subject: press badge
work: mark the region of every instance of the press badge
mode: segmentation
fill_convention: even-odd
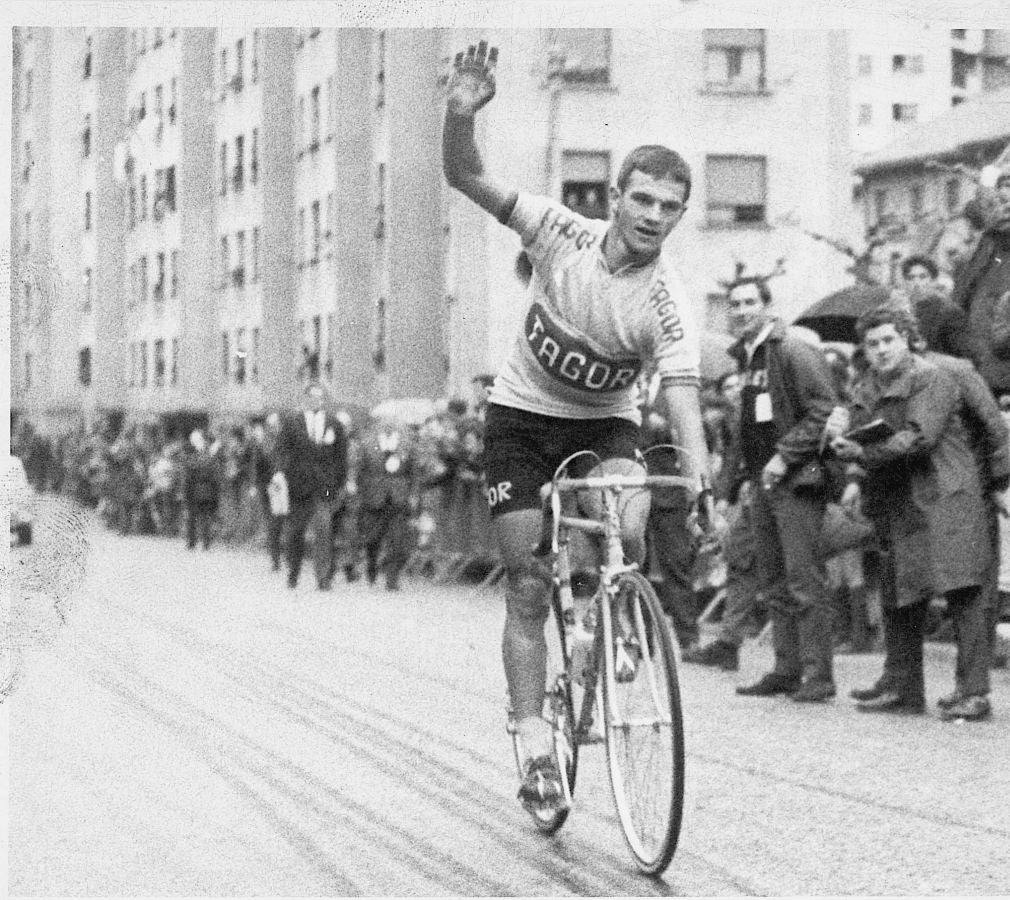
[[[772,405],[770,393],[764,392],[755,396],[755,423],[761,423],[770,422],[773,418]]]

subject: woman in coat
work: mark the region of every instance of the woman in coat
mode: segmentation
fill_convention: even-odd
[[[967,648],[973,660],[968,696],[946,704],[944,718],[980,719],[988,716],[988,660],[981,645],[986,637],[981,587],[993,552],[984,517],[984,489],[961,414],[962,400],[959,388],[949,373],[911,352],[917,338],[913,319],[905,310],[884,306],[863,315],[856,327],[870,369],[855,386],[849,408],[835,410],[826,429],[836,455],[850,463],[851,482],[846,488],[842,503],[859,503],[875,526],[882,556],[881,586],[886,654],[883,674],[871,689],[852,691],[862,711],[921,713],[925,707],[922,651],[927,605],[932,595],[944,594],[959,634],[959,657]],[[863,444],[845,437],[847,431],[878,419],[889,425],[890,436]],[[959,672],[966,661],[959,658]]]

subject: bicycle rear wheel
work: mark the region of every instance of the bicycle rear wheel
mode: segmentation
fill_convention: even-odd
[[[604,617],[604,714],[608,763],[615,804],[626,842],[641,871],[656,876],[666,869],[675,852],[682,821],[684,785],[684,733],[676,661],[670,630],[653,587],[639,572],[626,572],[618,576],[609,617]]]
[[[545,635],[547,646],[547,667],[544,702],[542,715],[552,725],[556,758],[559,769],[565,779],[565,801],[563,805],[528,810],[538,829],[545,834],[552,834],[562,827],[568,816],[574,792],[578,760],[578,745],[576,738],[571,686],[567,670],[569,651],[567,647],[562,609],[555,588],[551,597],[550,609],[545,627]],[[512,732],[516,763],[520,780],[523,776],[525,755],[514,727]]]

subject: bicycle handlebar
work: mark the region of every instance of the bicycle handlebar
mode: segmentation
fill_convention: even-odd
[[[645,488],[686,488],[692,496],[697,495],[697,484],[695,479],[684,476],[664,475],[649,475],[642,473],[629,475],[612,474],[579,478],[560,478],[543,485],[540,490],[541,499],[546,501],[556,488],[561,493],[590,489]]]

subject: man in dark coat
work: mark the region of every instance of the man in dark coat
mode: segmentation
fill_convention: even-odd
[[[357,481],[359,504],[359,527],[366,558],[366,573],[369,583],[374,583],[378,575],[380,551],[385,550],[385,580],[387,590],[398,590],[401,573],[410,556],[410,531],[409,518],[416,487],[414,457],[410,444],[395,426],[388,425],[373,428],[361,442]]]
[[[279,570],[281,558],[281,535],[285,516],[273,512],[269,495],[269,486],[277,469],[276,448],[280,423],[278,413],[272,412],[262,421],[258,421],[253,424],[250,451],[250,465],[252,478],[257,492],[266,529],[267,546],[273,570]]]
[[[727,302],[731,329],[738,339],[728,352],[736,359],[743,383],[740,405],[740,447],[747,479],[754,485],[751,514],[761,588],[771,609],[775,658],[774,669],[753,684],[736,688],[744,696],[791,694],[798,702],[822,702],[834,696],[832,627],[833,609],[824,562],[817,548],[827,498],[824,471],[817,461],[824,424],[838,399],[824,353],[788,331],[782,321],[770,313],[771,294],[764,278],[739,278],[729,289]]]
[[[287,544],[288,586],[293,589],[297,585],[305,550],[305,535],[309,522],[313,521],[315,573],[319,590],[329,590],[334,572],[333,516],[346,500],[347,462],[347,437],[343,426],[337,418],[325,410],[325,389],[317,382],[311,382],[305,390],[302,411],[286,417],[282,424],[277,446],[278,470],[286,481],[289,503]]]
[[[939,269],[929,257],[915,255],[907,258],[902,262],[901,271],[907,290],[910,308],[916,318],[919,334],[930,350],[953,357],[970,358],[971,352],[967,331],[967,317],[963,309],[946,297],[944,289],[938,282]]]
[[[211,526],[218,509],[221,481],[219,461],[208,445],[204,432],[198,428],[190,434],[191,450],[186,456],[183,466],[184,472],[184,499],[187,515],[187,547],[194,550],[198,539],[202,541],[204,549],[209,549],[211,541]]]

